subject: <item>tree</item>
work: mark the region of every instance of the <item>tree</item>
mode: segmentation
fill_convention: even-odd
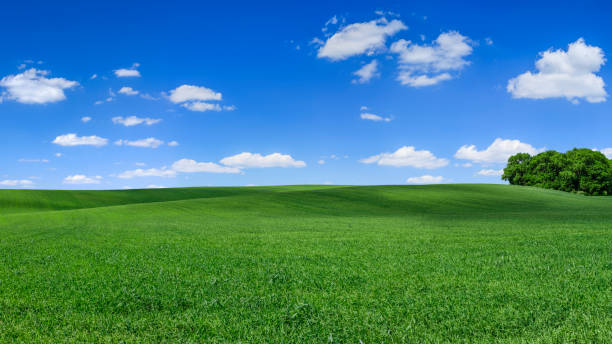
[[[588,149],[574,149],[565,153],[561,153],[554,151],[548,151],[532,156],[526,153],[519,153],[510,157],[501,179],[509,181],[512,185],[525,185],[572,192],[579,192],[591,195],[606,195],[612,193],[612,160],[607,159],[602,153]]]

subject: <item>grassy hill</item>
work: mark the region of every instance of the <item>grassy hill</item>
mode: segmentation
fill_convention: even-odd
[[[439,185],[431,186],[295,186],[232,188],[195,188],[111,191],[74,191],[0,190],[0,342],[177,342],[370,343],[433,342],[520,343],[605,342],[612,338],[612,197],[588,197],[534,188],[497,185]]]

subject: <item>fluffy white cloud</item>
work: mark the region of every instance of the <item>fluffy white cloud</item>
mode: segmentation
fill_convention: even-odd
[[[240,168],[259,168],[282,167],[284,168],[291,167],[301,168],[306,166],[305,161],[294,160],[290,155],[286,155],[279,153],[274,153],[264,156],[258,153],[244,152],[236,155],[224,158],[220,162],[225,165]]]
[[[359,160],[360,162],[368,164],[375,163],[379,165],[386,166],[402,167],[406,166],[418,168],[430,169],[434,169],[446,166],[450,162],[446,159],[442,158],[437,158],[434,154],[427,150],[416,150],[414,146],[404,146],[392,153],[383,153]]]
[[[213,111],[217,111],[217,112],[222,110],[221,106],[219,104],[215,104],[203,102],[188,102],[190,103],[185,103],[181,105],[189,110],[198,112]]]
[[[383,117],[375,114],[369,113],[362,113],[360,116],[361,119],[373,121],[380,121],[389,122],[393,119],[392,118],[388,117]]]
[[[77,86],[78,82],[69,80],[62,78],[46,78],[49,72],[32,68],[20,74],[5,76],[0,81],[0,87],[4,87],[6,91],[2,93],[0,99],[10,99],[25,104],[41,104],[57,102],[66,99],[64,90]]]
[[[563,97],[576,104],[579,98],[583,98],[592,103],[602,102],[606,100],[607,94],[604,89],[605,85],[603,79],[595,74],[606,61],[602,48],[585,44],[584,40],[581,38],[570,44],[567,51],[559,50],[554,51],[550,50],[540,53],[540,58],[536,63],[537,73],[526,72],[510,80],[507,86],[507,90],[515,98],[522,98],[539,99]]]
[[[424,176],[416,177],[412,177],[407,179],[406,183],[411,184],[416,184],[420,185],[425,184],[439,184],[445,181],[444,177],[440,176],[422,175]]]
[[[189,101],[212,101],[210,100],[218,101],[222,100],[222,94],[211,89],[205,87],[190,85],[181,85],[175,89],[170,91],[169,99],[174,103],[181,103]]]
[[[497,138],[491,145],[484,150],[478,151],[475,145],[465,145],[459,148],[455,155],[455,158],[469,160],[476,163],[503,163],[507,162],[508,158],[513,155],[519,153],[537,154],[545,149],[537,149],[529,144],[517,140],[513,140]]]
[[[128,87],[122,87],[118,92],[118,93],[126,95],[135,95],[139,94],[139,91],[132,89],[134,88]]]
[[[0,186],[19,186],[26,187],[30,186],[34,184],[32,181],[23,179],[25,180],[4,180],[0,181]]]
[[[62,135],[56,137],[52,143],[62,146],[72,146],[89,145],[98,147],[105,146],[108,142],[108,140],[94,135],[90,136],[84,136],[80,137],[73,133]]]
[[[93,117],[85,116],[81,118],[81,121],[84,123],[86,123],[92,120],[92,118]]]
[[[85,175],[84,175],[76,174],[78,175],[67,176],[63,181],[64,184],[82,185],[89,184],[100,184],[102,177],[100,176],[89,177]]]
[[[443,81],[453,79],[449,73],[443,73],[436,75],[432,77],[425,75],[419,75],[415,76],[411,73],[401,71],[398,76],[398,80],[401,84],[416,87],[431,86]]]
[[[134,63],[131,68],[124,68],[118,69],[114,71],[116,77],[140,77],[141,75],[139,71],[136,69],[140,66],[139,65],[138,63]]]
[[[138,125],[143,123],[150,126],[151,125],[158,123],[162,121],[161,119],[145,118],[141,118],[136,116],[132,116],[126,117],[118,116],[112,118],[112,122],[116,124],[120,124],[126,126],[126,127]]]
[[[172,178],[176,176],[176,171],[171,169],[163,168],[159,169],[155,168],[149,169],[139,169],[131,170],[123,172],[116,177],[123,179],[131,179],[137,177],[163,177]]]
[[[503,173],[503,169],[498,170],[492,169],[483,169],[479,171],[478,170],[477,174],[483,176],[501,176]]]
[[[605,155],[608,159],[612,159],[612,148],[603,148],[605,149],[601,149],[600,152]]]
[[[127,146],[146,148],[157,148],[165,143],[163,141],[152,137],[144,139],[131,141],[127,140],[118,140],[113,144],[120,146],[124,145]]]
[[[169,143],[168,141],[168,146],[173,147],[179,146],[179,143],[176,141],[170,141]]]
[[[222,166],[215,163],[209,162],[196,162],[195,160],[187,159],[182,159],[177,161],[172,165],[172,169],[177,172],[190,173],[197,173],[201,172],[210,173],[241,173],[240,168]]]
[[[352,74],[357,75],[358,79],[353,80],[353,83],[358,83],[362,84],[367,83],[373,78],[381,76],[378,70],[378,64],[377,60],[373,60],[373,61],[365,65],[361,68]]]
[[[328,39],[319,49],[317,56],[320,58],[327,58],[333,61],[343,60],[356,55],[366,54],[370,55],[385,48],[385,44],[388,37],[392,36],[398,32],[408,28],[399,20],[394,20],[388,21],[385,17],[367,22],[350,24],[342,28]]]
[[[459,70],[469,64],[465,58],[471,54],[473,50],[469,38],[455,31],[451,31],[440,34],[438,37],[431,45],[420,45],[401,39],[395,42],[391,46],[390,51],[399,55],[399,73],[398,80],[400,83],[414,87],[429,86],[434,85],[442,81],[451,79],[453,77],[447,72]]]

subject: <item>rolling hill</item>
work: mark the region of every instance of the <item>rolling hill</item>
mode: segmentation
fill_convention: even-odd
[[[605,342],[612,337],[612,197],[589,197],[535,188],[493,185],[369,186],[303,186],[202,188],[102,191],[0,190],[0,342],[247,342],[320,343],[442,342],[509,343]]]

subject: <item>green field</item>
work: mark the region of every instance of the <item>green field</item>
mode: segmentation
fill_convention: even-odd
[[[533,188],[498,185],[436,185],[432,186],[306,186],[105,191],[72,191],[0,190],[0,343],[66,342],[343,343],[457,343],[610,343],[612,336],[612,197],[590,197]]]

